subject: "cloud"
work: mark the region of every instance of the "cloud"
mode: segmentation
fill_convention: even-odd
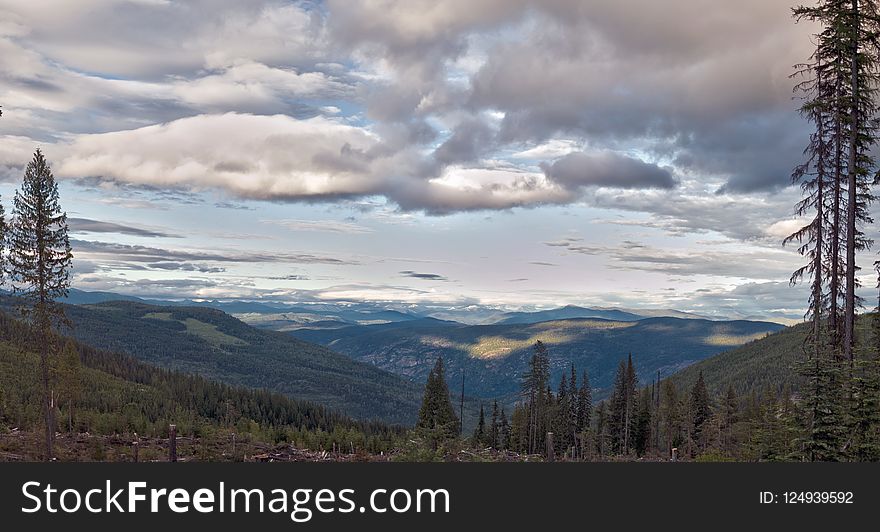
[[[567,139],[551,139],[545,143],[512,154],[510,158],[517,159],[531,159],[540,160],[557,159],[581,150],[580,143]]]
[[[80,71],[100,73],[109,77],[129,79],[136,77],[157,78],[170,74],[179,74],[244,58],[270,64],[288,65],[292,63],[321,60],[320,50],[324,48],[322,19],[306,3],[298,4],[270,1],[239,2],[232,0],[193,0],[186,2],[139,2],[120,0],[86,0],[74,3],[57,0],[48,0],[37,4],[26,2],[3,2],[4,15],[16,22],[38,52]]]
[[[116,223],[82,218],[72,217],[68,219],[69,229],[71,233],[113,233],[144,237],[177,238],[181,238],[181,236],[161,231],[139,228]]]
[[[297,254],[270,252],[211,251],[170,249],[146,246],[93,241],[71,240],[71,245],[74,251],[75,256],[83,256],[91,258],[100,257],[121,261],[129,261],[143,263],[150,263],[200,261],[207,261],[231,263],[292,263],[338,265],[350,265],[356,262],[334,257],[309,254]]]
[[[399,272],[403,276],[422,280],[439,281],[448,281],[448,278],[444,276],[439,274],[429,273],[422,273],[407,270]]]
[[[144,186],[223,190],[238,198],[278,201],[322,201],[383,196],[405,209],[434,213],[571,203],[583,200],[581,189],[595,187],[671,189],[679,178],[711,182],[726,195],[782,188],[807,138],[790,96],[789,66],[810,54],[809,24],[793,25],[783,0],[749,0],[727,7],[708,0],[671,0],[662,8],[634,0],[484,0],[349,2],[331,0],[325,4],[194,0],[186,3],[89,0],[73,4],[6,2],[4,16],[10,21],[0,32],[0,89],[7,111],[0,151],[0,173],[16,175],[21,155],[3,155],[14,139],[29,152],[37,141],[54,143],[65,156],[61,169],[71,177],[93,176]],[[491,173],[497,177],[489,183],[450,188],[450,177]],[[681,25],[680,12],[702,13],[700,24]],[[546,161],[547,182],[532,178],[536,161]]]
[[[753,318],[758,317],[788,324],[796,323],[803,320],[808,292],[808,287],[801,285],[793,287],[786,282],[752,282],[733,287],[713,287],[702,289],[687,295],[685,300],[690,310],[707,315],[734,318]]]
[[[545,241],[545,245],[562,249],[567,253],[601,256],[609,258],[609,267],[624,270],[643,271],[685,276],[700,275],[746,279],[774,280],[788,277],[799,265],[801,258],[792,252],[776,249],[739,249],[731,251],[721,251],[713,249],[658,249],[642,243],[630,241],[623,241],[616,245],[587,245],[575,240]],[[744,268],[742,264],[748,264],[748,268]]]
[[[359,234],[392,222],[399,234],[455,224],[418,216],[571,205],[571,209],[547,209],[547,224],[593,223],[598,235],[613,234],[614,244],[563,238],[545,252],[600,254],[612,270],[624,268],[672,276],[716,275],[731,280],[733,264],[753,260],[758,283],[771,275],[788,276],[789,263],[802,260],[788,250],[777,252],[780,237],[796,223],[788,215],[799,191],[786,185],[810,133],[791,100],[791,65],[810,56],[812,25],[791,23],[789,2],[781,0],[668,0],[660,3],[637,0],[331,0],[320,2],[205,0],[170,2],[148,0],[0,1],[0,128],[0,181],[18,181],[36,145],[43,147],[64,187],[79,187],[90,199],[123,208],[166,209],[160,214],[175,217],[179,208],[259,207],[259,203],[335,203],[341,210],[361,207],[365,227],[352,220],[312,223],[305,207],[277,222],[291,230]],[[182,249],[80,241],[77,250],[81,277],[110,269],[191,272],[278,259],[274,251]],[[321,296],[431,298],[431,292],[364,284],[339,287]],[[164,230],[79,218],[80,231],[155,238],[169,235]],[[189,294],[265,294],[227,273],[187,289]],[[345,257],[290,253],[279,255],[282,261],[336,265],[357,262]],[[185,287],[123,280],[121,287],[172,294]],[[687,257],[695,233],[706,233],[695,254]],[[226,212],[258,224],[260,216]],[[726,286],[715,289],[722,302]]]
[[[216,188],[225,190],[241,198],[280,200],[287,198],[316,198],[375,193],[379,182],[369,175],[369,149],[377,145],[377,140],[364,130],[319,117],[301,121],[284,115],[263,116],[228,113],[220,115],[203,115],[127,131],[80,136],[71,143],[56,170],[59,175],[71,177],[90,177],[137,185],[179,188],[194,190]]]
[[[733,239],[778,248],[781,240],[767,232],[767,228],[779,219],[780,214],[790,212],[798,198],[796,190],[790,189],[776,194],[756,193],[737,195],[706,193],[706,185],[691,180],[672,190],[655,189],[638,191],[599,189],[585,191],[584,201],[594,206],[620,212],[617,217],[596,222],[630,226],[640,226],[663,230],[674,236],[697,233],[715,232]],[[645,212],[650,216],[638,216]]]
[[[593,153],[576,152],[567,155],[544,167],[545,173],[549,179],[568,189],[577,189],[581,187],[601,186],[626,189],[635,188],[656,188],[669,189],[675,186],[676,182],[670,170],[626,156],[610,152]]]
[[[306,275],[296,274],[289,274],[289,275],[269,277],[266,278],[270,280],[293,281],[304,281],[311,280],[311,277]]]
[[[469,119],[458,125],[448,139],[435,150],[434,157],[441,163],[445,165],[460,163],[476,162],[485,154],[490,152],[493,147],[494,131],[483,121],[476,119]]]
[[[190,272],[209,273],[222,273],[226,271],[226,269],[221,267],[213,267],[191,264],[193,263],[169,262],[147,263],[147,267],[155,270],[176,271]]]
[[[61,177],[82,178],[146,187],[163,187],[188,191],[219,189],[240,198],[279,201],[323,201],[383,195],[405,210],[421,210],[440,215],[464,210],[505,209],[510,207],[572,202],[578,196],[547,180],[545,176],[513,167],[493,168],[448,167],[439,177],[425,179],[420,172],[432,163],[412,151],[393,151],[371,132],[322,117],[301,120],[281,115],[265,116],[227,113],[222,115],[202,115],[132,130],[79,136],[68,145],[57,148],[62,156],[55,172]]]
[[[293,231],[310,231],[355,234],[360,234],[373,233],[372,229],[355,223],[330,220],[322,220],[318,221],[312,220],[282,219],[280,220],[261,220],[261,223],[280,226]]]

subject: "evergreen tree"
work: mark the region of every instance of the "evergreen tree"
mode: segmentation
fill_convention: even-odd
[[[497,449],[499,446],[499,409],[497,400],[495,400],[493,404],[492,418],[488,438],[489,446]]]
[[[631,354],[625,362],[621,361],[616,377],[614,387],[610,401],[610,409],[608,422],[612,448],[616,452],[623,455],[629,454],[632,449],[633,435],[636,418],[637,386],[637,380]]]
[[[455,437],[458,429],[458,420],[456,416],[450,399],[448,387],[445,376],[445,371],[442,357],[438,357],[434,367],[427,378],[423,400],[419,415],[417,427],[428,431],[429,437],[434,447],[438,443]]]
[[[733,430],[734,424],[738,422],[739,400],[733,387],[729,385],[720,409],[721,450],[729,455],[733,450],[734,443]]]
[[[814,187],[809,179],[803,183],[807,196],[800,206],[817,212],[809,232],[812,257],[818,263],[823,241],[827,242],[828,257],[822,260],[827,266],[830,346],[842,349],[842,357],[853,361],[855,345],[855,314],[861,302],[855,291],[858,286],[856,252],[869,248],[872,242],[864,235],[863,226],[871,221],[870,206],[874,199],[869,186],[877,182],[876,166],[871,152],[877,140],[878,113],[877,92],[880,21],[876,0],[820,0],[813,6],[794,9],[794,17],[819,23],[820,31],[815,37],[817,48],[809,63],[796,67],[807,79],[797,86],[808,95],[802,111],[817,126],[807,150],[808,160],[805,166],[813,166],[817,178],[824,172],[826,187]],[[813,337],[817,336],[819,322],[814,311],[821,308],[820,301],[816,301],[818,283],[815,274],[809,312],[814,316]],[[820,230],[823,208],[826,212],[827,230],[824,236]],[[825,201],[818,201],[817,195],[828,197]],[[843,312],[839,312],[839,302],[843,299]],[[820,273],[814,265],[811,273]],[[821,351],[817,343],[813,352]]]
[[[68,431],[73,432],[75,405],[79,402],[82,391],[81,372],[81,363],[79,353],[73,341],[67,340],[58,359],[55,379],[58,384],[58,404],[67,407]]]
[[[812,461],[838,461],[842,458],[841,447],[845,432],[844,415],[842,408],[841,380],[842,374],[837,362],[827,360],[823,357],[814,357],[806,362],[808,381],[808,387],[806,395],[808,414],[806,418],[807,433],[804,449],[807,458]]]
[[[789,280],[793,286],[807,274],[811,277],[811,287],[806,318],[812,322],[809,339],[817,356],[822,352],[821,329],[826,307],[824,288],[827,266],[824,254],[827,232],[825,208],[830,187],[830,160],[832,156],[833,110],[829,103],[834,101],[834,85],[823,81],[824,68],[817,51],[813,64],[801,65],[797,74],[812,76],[798,84],[797,88],[805,93],[805,101],[799,112],[816,125],[816,131],[811,135],[809,144],[806,149],[807,161],[796,167],[792,174],[792,181],[800,184],[805,197],[795,206],[795,214],[801,218],[816,212],[808,223],[783,240],[783,245],[793,241],[800,242],[798,252],[808,258],[808,263],[795,271]]]
[[[39,148],[26,169],[21,188],[15,192],[12,219],[8,232],[8,271],[14,292],[22,296],[29,306],[21,310],[33,327],[39,346],[45,429],[46,460],[52,460],[55,424],[54,419],[55,406],[52,395],[50,373],[50,359],[55,348],[52,344],[51,330],[59,322],[66,322],[63,306],[56,301],[67,295],[72,257],[68,234],[67,218],[60,205],[57,185],[48,163]]]
[[[848,110],[848,134],[846,236],[846,278],[844,340],[844,354],[851,362],[854,357],[856,308],[859,302],[855,292],[857,287],[856,272],[856,252],[870,247],[871,241],[864,236],[862,225],[872,222],[868,209],[874,198],[869,189],[871,181],[877,181],[875,162],[871,152],[877,141],[877,115],[878,107],[876,96],[878,80],[878,41],[877,36],[880,31],[880,18],[875,0],[851,0],[850,9],[844,12],[848,19],[848,24],[841,26],[848,53],[850,76]]]
[[[474,434],[472,438],[472,442],[474,446],[481,446],[485,443],[486,439],[486,430],[484,410],[482,403],[480,408],[478,424],[475,430]]]
[[[511,449],[512,445],[511,438],[512,430],[505,412],[504,408],[502,407],[500,415],[499,432],[499,449],[504,450]]]
[[[593,407],[592,402],[592,395],[588,373],[585,369],[582,375],[580,388],[578,392],[577,411],[578,409],[577,431],[580,433],[591,428]]]
[[[857,361],[853,374],[851,403],[852,407],[853,442],[849,454],[855,460],[861,462],[875,462],[880,460],[880,363],[876,357]]]
[[[530,419],[528,406],[524,404],[517,404],[514,408],[510,420],[508,448],[520,453],[529,453],[530,423]]]
[[[566,423],[566,427],[571,445],[577,449],[578,445],[578,436],[579,432],[578,423],[578,405],[579,393],[577,385],[576,368],[572,362],[568,388],[569,392],[569,396],[567,404]]]
[[[651,439],[651,422],[653,414],[653,399],[650,388],[644,387],[639,397],[638,406],[634,430],[633,445],[634,449],[638,455],[643,455],[649,450]]]
[[[608,410],[606,405],[606,401],[601,401],[598,406],[596,414],[596,450],[600,459],[604,459],[609,449],[609,433]]]
[[[665,452],[667,456],[671,456],[672,449],[680,446],[683,440],[682,431],[682,416],[678,394],[674,384],[669,380],[664,380],[662,386],[661,409],[661,429],[665,437]]]
[[[702,451],[706,446],[706,435],[704,432],[704,425],[709,419],[712,414],[712,410],[711,403],[707,388],[701,371],[696,382],[691,391],[689,409],[691,416],[693,440],[698,450]]]
[[[561,377],[557,396],[553,413],[553,429],[556,439],[555,443],[557,450],[564,452],[574,443],[574,429],[570,424],[570,405],[574,397],[568,391],[568,377],[564,374]]]
[[[522,381],[522,395],[526,403],[525,406],[528,419],[528,427],[526,445],[526,451],[530,454],[541,451],[544,444],[544,435],[548,426],[548,403],[552,395],[547,389],[549,384],[549,358],[546,347],[541,341],[536,341],[533,354],[530,362],[529,369],[524,375]]]

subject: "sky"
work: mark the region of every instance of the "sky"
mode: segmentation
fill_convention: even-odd
[[[665,0],[327,0],[322,2],[202,0],[0,0],[0,195],[8,213],[25,166],[38,146],[50,160],[70,222],[76,288],[164,298],[236,298],[287,301],[367,301],[385,304],[546,308],[569,304],[639,308],[673,308],[711,316],[801,319],[807,298],[803,287],[789,287],[789,274],[805,261],[781,239],[803,223],[791,215],[800,190],[789,181],[808,139],[809,127],[798,115],[791,66],[810,56],[814,27],[791,20],[789,0]],[[866,287],[873,287],[870,252],[860,258]]]

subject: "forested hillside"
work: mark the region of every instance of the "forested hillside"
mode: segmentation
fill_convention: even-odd
[[[196,374],[230,384],[278,392],[293,398],[312,401],[343,412],[359,419],[380,419],[388,422],[409,423],[414,421],[421,395],[421,386],[367,364],[360,363],[323,347],[293,338],[283,333],[255,329],[220,311],[208,308],[160,307],[134,302],[115,301],[92,305],[68,305],[65,309],[73,327],[69,332],[77,339],[99,348],[123,352],[154,365]],[[5,297],[0,300],[5,308],[12,311],[17,306],[14,299]]]
[[[291,333],[299,338],[326,345],[334,350],[423,383],[438,356],[444,356],[451,381],[455,382],[465,367],[465,393],[478,397],[509,402],[519,395],[521,375],[526,371],[535,341],[541,340],[548,348],[551,378],[553,382],[573,364],[588,371],[600,398],[610,388],[619,360],[631,353],[638,366],[640,380],[652,380],[659,370],[665,377],[682,368],[725,350],[780,330],[783,326],[771,323],[741,321],[721,322],[695,319],[649,318],[638,321],[613,321],[597,319],[571,319],[528,324],[504,324],[471,326],[431,319],[379,325],[350,327],[332,330],[299,330]]]
[[[62,347],[54,367],[58,428],[60,433],[128,436],[118,440],[129,444],[137,438],[166,438],[169,424],[174,423],[182,436],[197,438],[201,445],[192,450],[202,459],[224,459],[218,453],[231,451],[228,444],[233,433],[237,435],[239,454],[247,451],[249,442],[272,444],[290,442],[300,447],[323,449],[356,447],[364,451],[376,452],[392,448],[401,430],[381,423],[358,422],[321,405],[291,399],[280,394],[231,386],[200,377],[154,367],[123,354],[101,350],[70,340],[58,339]],[[39,430],[41,418],[38,357],[33,351],[33,341],[28,329],[5,313],[0,313],[0,435],[0,447],[33,459],[38,447],[11,447],[7,431],[15,428],[15,435]],[[75,455],[73,446],[61,446],[61,457],[68,459],[99,459],[98,453],[105,454],[104,440],[91,440],[93,445],[84,456]],[[144,454],[144,459],[165,457]]]
[[[703,374],[707,388],[712,394],[723,393],[731,386],[740,396],[752,393],[764,393],[768,388],[776,392],[781,392],[787,387],[793,392],[798,392],[806,382],[805,377],[797,372],[796,368],[807,360],[808,323],[795,326],[786,328],[761,340],[757,340],[724,352],[681,370],[668,379],[681,389],[688,389],[695,383],[700,373]],[[876,314],[859,315],[857,322],[857,338],[862,350],[869,345],[872,322],[875,318]]]

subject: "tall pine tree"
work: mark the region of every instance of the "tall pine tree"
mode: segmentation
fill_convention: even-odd
[[[56,301],[68,294],[72,256],[68,233],[67,218],[60,205],[57,185],[48,163],[39,148],[26,169],[21,188],[15,192],[12,217],[8,232],[8,272],[14,293],[22,296],[27,305],[22,311],[33,327],[39,347],[41,379],[43,390],[42,407],[45,419],[46,460],[52,460],[55,425],[54,418],[55,407],[51,388],[50,359],[56,348],[52,343],[52,329],[60,323],[66,322],[63,306]]]
[[[481,403],[480,408],[478,423],[477,427],[475,429],[472,439],[472,444],[476,447],[484,445],[486,438],[486,427],[484,409]]]
[[[577,425],[577,431],[581,433],[591,428],[593,407],[592,402],[592,393],[588,373],[585,369],[582,375],[580,387],[578,391],[577,408],[578,412]]]
[[[454,438],[458,430],[458,421],[453,408],[445,375],[445,371],[442,357],[438,357],[434,367],[429,374],[426,384],[423,400],[419,415],[417,427],[427,432],[434,446],[439,442]]]
[[[634,428],[636,423],[637,389],[637,379],[631,353],[626,362],[620,361],[611,398],[608,419],[608,427],[613,450],[622,455],[629,454],[632,449]]]
[[[525,407],[527,411],[527,436],[526,449],[528,453],[532,454],[541,450],[544,443],[544,434],[546,430],[548,421],[548,404],[551,394],[547,392],[550,376],[549,371],[549,357],[546,346],[541,341],[537,341],[534,346],[533,355],[530,361],[529,369],[524,375],[522,381],[522,395],[526,403]]]
[[[691,391],[689,409],[691,414],[692,432],[692,437],[697,451],[701,451],[705,449],[706,443],[705,425],[712,415],[712,406],[708,391],[704,380],[702,371],[700,371],[698,378]]]

